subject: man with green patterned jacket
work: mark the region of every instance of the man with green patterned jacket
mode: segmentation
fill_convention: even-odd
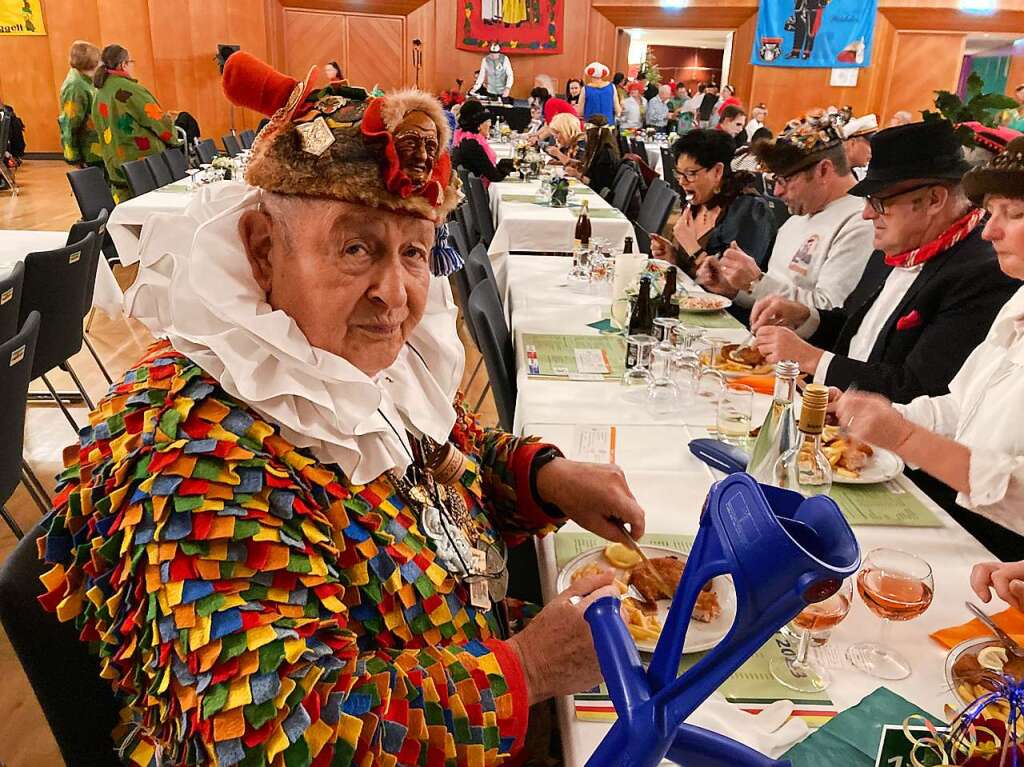
[[[180,142],[175,138],[172,113],[166,113],[149,91],[132,77],[131,68],[133,61],[126,49],[118,45],[109,45],[102,51],[100,64],[94,77],[96,92],[92,109],[92,117],[99,135],[99,145],[113,195],[117,203],[133,197],[123,167],[124,163],[158,153],[168,146],[177,146]]]
[[[69,52],[70,69],[61,87],[60,96],[61,111],[58,118],[64,160],[79,167],[92,166],[104,167],[97,133],[92,116],[92,108],[95,92],[92,80],[94,73],[100,62],[100,50],[91,43],[79,40],[73,43]]]

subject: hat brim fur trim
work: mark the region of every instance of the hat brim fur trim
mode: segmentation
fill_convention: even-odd
[[[772,173],[785,176],[799,171],[808,168],[824,157],[828,150],[820,150],[808,154],[790,142],[780,141],[760,141],[753,144],[751,150],[761,165]]]
[[[388,131],[393,133],[395,129],[408,114],[415,111],[423,112],[433,121],[438,131],[440,147],[447,147],[450,139],[450,127],[447,120],[444,116],[440,102],[431,95],[415,89],[407,89],[387,94],[381,109],[381,116]]]
[[[982,167],[973,170],[964,175],[962,185],[965,195],[976,205],[981,205],[987,195],[996,195],[1024,199],[1024,172],[1020,171],[1000,170]]]
[[[386,189],[378,159],[364,141],[359,125],[332,129],[335,142],[318,157],[302,149],[301,137],[293,123],[270,122],[266,127],[253,147],[246,173],[246,182],[270,192],[326,198],[383,209],[441,223],[458,203],[458,192],[452,181],[444,190],[436,208],[424,197],[413,195],[404,198],[391,193]]]

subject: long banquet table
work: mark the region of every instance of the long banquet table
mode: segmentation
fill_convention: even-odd
[[[194,197],[194,193],[187,180],[181,180],[122,202],[116,205],[109,219],[108,228],[117,250],[122,265],[127,266],[139,262],[139,250],[142,228],[151,214],[156,213],[182,214]]]
[[[570,459],[579,456],[581,424],[616,426],[615,457],[647,515],[647,532],[695,535],[704,498],[718,475],[688,453],[687,444],[693,437],[708,436],[704,428],[714,420],[710,408],[694,407],[675,417],[654,419],[642,406],[624,402],[618,382],[542,380],[527,375],[522,352],[522,333],[597,334],[587,324],[609,314],[608,297],[573,293],[564,285],[569,259],[529,255],[508,257],[506,296],[517,348],[518,399],[516,413],[516,431],[538,436],[560,446]],[[892,645],[913,660],[913,673],[906,680],[881,682],[848,666],[830,670],[834,680],[827,692],[838,710],[849,708],[882,684],[937,716],[946,702],[954,702],[944,680],[944,650],[927,637],[932,631],[968,620],[963,602],[973,597],[967,580],[972,564],[992,557],[904,477],[899,480],[904,489],[924,501],[943,523],[941,528],[854,527],[863,552],[879,546],[897,546],[925,558],[934,568],[935,600],[922,618],[895,626]],[[577,720],[571,697],[557,702],[566,765],[583,766],[611,725]],[[831,645],[841,650],[856,641],[876,638],[881,624],[856,597],[848,618],[833,632]],[[538,542],[542,584],[546,601],[554,595],[557,576],[553,536]],[[754,422],[759,424],[770,403],[768,395],[756,395]],[[708,331],[727,339],[745,335],[743,330]],[[565,532],[581,532],[577,525],[568,523]]]

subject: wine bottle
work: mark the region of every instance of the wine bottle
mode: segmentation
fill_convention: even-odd
[[[827,494],[831,489],[833,474],[830,462],[822,450],[822,435],[828,403],[828,388],[819,384],[810,384],[804,389],[799,425],[799,437],[796,446],[781,455],[775,465],[775,484],[783,488],[797,491],[806,496]]]
[[[774,484],[774,468],[779,457],[795,446],[798,434],[793,412],[796,389],[796,381],[800,371],[798,363],[784,360],[776,364],[775,377],[774,401],[761,427],[752,449],[747,471],[757,481],[766,484]]]
[[[588,246],[592,235],[592,225],[589,216],[589,200],[583,199],[581,210],[576,223],[575,232],[575,244],[578,249]]]
[[[643,274],[640,280],[639,291],[630,319],[628,330],[630,335],[651,335],[653,331],[654,309],[651,294],[651,275]]]
[[[666,274],[664,286],[657,309],[657,317],[670,318],[678,318],[679,314],[679,305],[673,301],[677,288],[677,273],[675,267],[670,267]]]

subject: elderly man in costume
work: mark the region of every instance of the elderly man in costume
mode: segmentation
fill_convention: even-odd
[[[475,93],[483,96],[509,98],[514,82],[514,74],[509,57],[502,53],[500,44],[495,42],[490,46],[489,53],[482,58],[478,75],[472,90]]]
[[[554,599],[522,630],[512,632],[506,607],[506,547],[555,529],[567,518],[608,539],[643,535],[643,515],[617,467],[571,462],[550,445],[481,427],[456,392],[464,360],[445,272],[457,265],[440,256],[434,238],[459,197],[447,152],[447,124],[435,99],[412,89],[364,101],[350,90],[296,83],[242,52],[225,66],[224,89],[236,104],[274,115],[254,146],[244,185],[207,187],[184,216],[156,217],[147,226],[143,248],[152,253],[132,299],[134,313],[166,336],[110,390],[70,457],[47,538],[44,606],[81,627],[81,638],[97,646],[104,672],[123,704],[123,729],[114,734],[128,763],[139,765],[494,765],[516,763],[532,703],[591,687],[601,676],[583,612],[592,600],[615,591],[610,576],[585,579]]]

